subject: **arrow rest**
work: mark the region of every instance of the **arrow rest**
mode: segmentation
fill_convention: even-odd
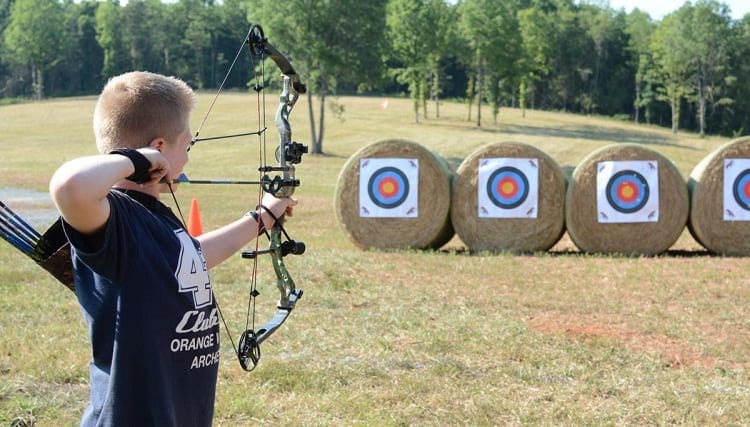
[[[288,190],[284,190],[288,188],[291,189],[300,185],[300,181],[297,179],[285,179],[278,175],[271,179],[268,175],[264,175],[261,181],[261,187],[263,191],[277,197],[283,197],[291,194],[294,191]],[[274,168],[263,168],[264,171],[277,170]]]

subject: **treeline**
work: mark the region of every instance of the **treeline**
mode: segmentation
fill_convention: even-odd
[[[621,117],[645,123],[732,136],[750,131],[750,14],[734,22],[726,5],[714,0],[691,1],[658,22],[637,9],[629,13],[602,5],[568,0],[374,0],[352,2],[348,0],[224,0],[220,1],[180,0],[171,4],[155,0],[131,0],[124,6],[115,1],[0,0],[0,98],[35,98],[97,93],[109,77],[130,70],[145,70],[179,76],[198,89],[217,88],[241,47],[250,23],[261,23],[273,45],[289,55],[319,103],[317,127],[313,129],[314,152],[323,141],[326,96],[350,93],[386,94],[407,93],[414,99],[414,120],[439,115],[439,99],[452,98],[467,101],[467,118],[481,126],[488,118],[497,123],[500,105]],[[224,87],[247,89],[254,75],[249,62],[241,55]]]

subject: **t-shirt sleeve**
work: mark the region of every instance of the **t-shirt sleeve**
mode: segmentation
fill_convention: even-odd
[[[97,273],[114,282],[119,282],[125,270],[130,264],[130,254],[138,248],[135,240],[130,219],[133,215],[137,215],[138,206],[134,206],[115,193],[110,192],[107,197],[110,203],[110,215],[102,230],[98,231],[96,235],[85,235],[79,232],[63,220],[63,226],[74,252],[74,256],[78,256],[87,266]]]

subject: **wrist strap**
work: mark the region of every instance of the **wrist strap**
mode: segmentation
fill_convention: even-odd
[[[244,216],[252,216],[258,225],[258,234],[264,233],[266,231],[265,226],[265,225],[260,217],[259,213],[255,210],[252,210],[245,213]]]
[[[151,180],[150,171],[152,164],[143,154],[132,148],[117,148],[117,149],[110,151],[109,154],[115,154],[122,155],[130,159],[135,169],[134,173],[125,178],[138,184],[145,183]]]

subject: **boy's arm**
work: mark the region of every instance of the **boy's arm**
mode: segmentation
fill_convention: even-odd
[[[252,215],[247,215],[223,227],[203,234],[197,238],[201,244],[203,255],[209,269],[219,264],[240,250],[258,235],[258,223]],[[293,215],[293,207],[298,202],[294,199],[289,197],[277,198],[267,194],[263,200],[263,206],[271,210],[276,218]],[[258,217],[268,229],[274,225],[274,219],[265,209],[261,208],[257,212]]]
[[[51,180],[49,188],[52,199],[65,221],[78,231],[84,234],[90,234],[100,229],[107,222],[110,212],[110,205],[106,197],[112,186],[121,181],[135,172],[135,166],[129,158],[121,155],[97,155],[74,159],[64,164],[56,171]],[[162,155],[156,150],[147,148],[137,150],[142,154],[152,163],[150,168],[152,180],[143,186],[157,186],[159,180],[168,170],[168,164]]]

